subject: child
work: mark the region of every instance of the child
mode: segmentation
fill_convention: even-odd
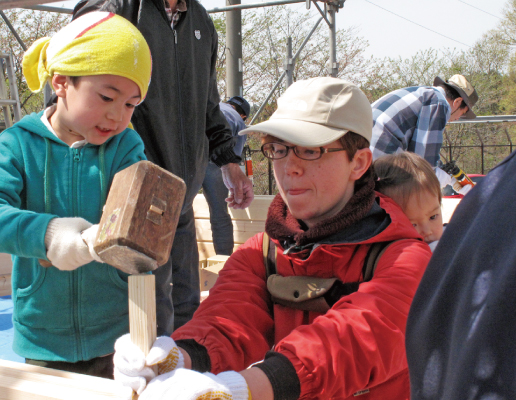
[[[420,156],[411,152],[402,152],[402,153],[386,155],[379,158],[373,164],[377,178],[375,186],[375,190],[392,198],[402,209],[418,232],[428,244],[434,243],[430,246],[433,249],[442,235],[443,227],[441,208],[441,193],[439,180],[430,164]]]
[[[29,115],[0,134],[0,252],[11,253],[13,262],[12,285],[14,338],[13,349],[29,363],[112,378],[112,357],[102,357],[112,353],[115,339],[128,331],[127,275],[108,265],[93,261],[98,259],[92,247],[99,221],[109,188],[115,173],[145,158],[143,144],[137,133],[128,128],[134,108],[145,99],[151,74],[151,60],[150,51],[143,37],[135,27],[123,18],[107,12],[96,12],[75,20],[51,38],[42,38],[35,42],[23,57],[23,72],[30,89],[37,92],[50,80],[58,98],[57,104],[37,114]]]

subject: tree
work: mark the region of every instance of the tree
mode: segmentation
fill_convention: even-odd
[[[297,51],[317,20],[318,16],[308,12],[301,13],[285,6],[277,6],[260,9],[254,9],[242,12],[242,24],[244,96],[253,104],[261,104],[264,100],[284,70],[284,61],[286,57],[287,37],[292,37],[293,54]],[[363,55],[368,42],[358,36],[355,28],[337,30],[337,57],[340,63],[339,77],[358,83],[363,77],[372,61]],[[329,60],[328,39],[328,27],[323,20],[304,48],[295,64],[294,80],[327,75],[327,64]],[[217,14],[212,16],[219,35],[219,49],[218,80],[221,97],[225,98],[225,67],[221,61],[225,60],[225,15]],[[275,109],[276,99],[284,91],[284,83],[273,96],[259,120],[267,119]]]
[[[69,22],[70,18],[68,15],[30,10],[13,9],[4,11],[4,13],[13,26],[27,48],[36,40],[46,36],[51,37],[65,25]],[[22,61],[24,52],[25,52],[5,23],[0,25],[0,51],[9,52],[13,54],[16,83],[18,90],[23,114],[39,111],[43,108],[43,94],[33,94],[28,88],[22,73]]]

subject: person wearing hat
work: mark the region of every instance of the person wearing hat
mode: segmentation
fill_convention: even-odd
[[[237,249],[226,262],[216,283],[191,320],[173,333],[172,338],[159,337],[146,357],[132,344],[128,335],[121,337],[115,345],[115,378],[141,393],[140,400],[161,400],[210,398],[216,391],[219,398],[238,400],[342,399],[397,400],[409,398],[408,372],[404,348],[406,319],[411,301],[431,255],[430,250],[394,201],[374,191],[374,182],[369,145],[372,128],[372,111],[366,96],[357,86],[338,78],[320,77],[294,82],[278,100],[278,108],[269,120],[247,128],[239,134],[257,133],[262,136],[262,154],[271,160],[279,193],[270,204],[264,233],[259,233]],[[377,266],[372,278],[365,283],[363,270],[366,257],[374,243],[391,243],[377,259]],[[158,364],[159,376],[150,380],[154,376],[148,366]]]
[[[216,254],[225,255],[231,255],[233,251],[234,243],[233,227],[226,200],[228,196],[228,190],[223,180],[221,169],[214,162],[209,162],[206,170],[206,174],[202,186],[203,192],[210,210],[210,221],[212,232],[213,242]],[[250,105],[242,96],[234,96],[227,101],[219,104],[221,110],[225,117],[233,135],[236,139],[234,151],[237,156],[241,156],[246,139],[246,135],[237,135],[240,131],[246,128],[245,121],[250,113]]]
[[[92,249],[98,225],[111,182],[116,173],[145,158],[143,142],[135,131],[128,128],[134,108],[145,99],[151,75],[151,55],[145,39],[133,25],[123,18],[109,12],[96,12],[70,23],[53,36],[39,39],[26,51],[23,60],[23,73],[30,89],[38,93],[49,81],[57,95],[57,104],[27,116],[0,135],[0,252],[11,254],[13,263],[12,283],[14,339],[13,350],[32,364],[110,378],[113,374],[112,358],[115,339],[128,331],[128,302],[127,285],[128,275],[102,262]]]
[[[478,99],[477,92],[464,76],[458,74],[445,81],[439,77],[434,78],[433,86],[415,86],[396,90],[382,97],[372,104],[374,124],[371,145],[374,160],[385,154],[391,154],[403,151],[410,151],[418,154],[428,161],[435,169],[442,187],[450,183],[451,177],[441,169],[440,152],[443,141],[443,132],[447,123],[461,119],[473,119],[477,116],[472,110]]]

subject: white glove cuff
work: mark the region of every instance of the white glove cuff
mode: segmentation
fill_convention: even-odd
[[[453,177],[438,167],[435,167],[435,173],[440,183],[442,189],[443,188],[448,185],[452,185],[452,178],[454,179]]]
[[[473,187],[473,186],[469,184],[462,187],[458,190],[458,194],[459,193],[463,195],[467,194]]]
[[[244,377],[239,373],[234,371],[228,371],[217,374],[214,378],[215,380],[224,385],[229,389],[232,395],[233,400],[248,400],[249,392],[248,386],[246,381]]]
[[[85,230],[81,233],[81,237],[83,241],[87,244],[89,251],[89,252],[93,259],[94,260],[101,263],[105,263],[104,262],[98,255],[95,251],[94,248],[95,241],[97,234],[99,226],[100,225],[96,224]]]

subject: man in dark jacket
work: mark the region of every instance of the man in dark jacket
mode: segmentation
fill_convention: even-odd
[[[516,210],[514,206],[516,199],[516,151],[510,156],[489,173],[459,204],[436,249],[420,284],[410,310],[407,326],[406,342],[412,400],[471,399],[516,399],[516,394],[516,320],[513,315],[516,302],[516,224]]]
[[[205,177],[202,185],[203,193],[209,206],[210,214],[210,221],[214,248],[217,255],[232,255],[234,246],[234,238],[233,225],[225,199],[228,197],[228,191],[223,181],[223,177],[220,168],[210,161],[207,168]],[[247,135],[237,135],[240,131],[246,128],[245,121],[250,113],[250,105],[242,96],[234,96],[225,103],[221,102],[220,107],[231,129],[233,136],[237,139],[235,144],[234,151],[236,155],[241,156],[243,150]]]
[[[144,141],[146,153],[149,160],[184,179],[187,190],[169,261],[156,271],[156,289],[158,334],[171,334],[174,328],[181,326],[191,318],[200,301],[198,266],[198,253],[193,211],[193,201],[201,186],[209,159],[221,168],[233,201],[228,204],[235,208],[246,208],[253,200],[252,183],[241,170],[238,164],[242,159],[233,152],[234,139],[219,106],[220,97],[217,90],[215,65],[217,57],[218,38],[213,23],[203,6],[196,0],[88,0],[81,0],[74,9],[74,18],[94,10],[109,11],[123,16],[135,24],[148,42],[153,57],[152,79],[146,99],[134,112],[132,120],[133,125]]]

